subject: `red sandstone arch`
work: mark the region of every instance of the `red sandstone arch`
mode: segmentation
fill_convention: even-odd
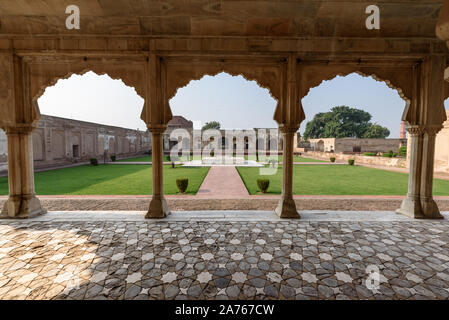
[[[44,93],[47,88],[53,86],[61,79],[69,79],[73,74],[82,75],[90,71],[98,75],[107,75],[114,80],[121,80],[125,85],[134,89],[137,95],[145,100],[146,94],[146,60],[117,61],[112,59],[84,58],[70,58],[54,60],[42,58],[28,58],[22,62],[23,67],[25,74],[28,80],[27,85],[24,89],[25,96],[29,97],[24,103],[31,103],[32,111],[32,120],[37,121],[40,117],[40,111],[37,101]]]
[[[241,76],[248,81],[254,81],[262,88],[267,89],[271,97],[277,102],[274,114],[274,120],[280,123],[281,120],[276,116],[283,107],[284,97],[284,85],[286,85],[286,76],[285,61],[281,60],[268,62],[248,61],[207,61],[190,62],[184,61],[172,61],[168,60],[166,64],[166,86],[165,90],[167,102],[174,97],[179,89],[187,86],[191,81],[200,80],[206,76],[215,76],[221,73],[226,73],[232,76]]]
[[[310,65],[306,66],[303,66],[300,74],[302,87],[300,87],[301,99],[309,93],[311,89],[319,86],[325,81],[334,80],[338,75],[343,77],[353,73],[359,74],[364,77],[370,77],[377,81],[385,83],[388,87],[397,91],[399,95],[406,103],[410,103],[412,95],[413,83],[413,69],[409,67],[388,69],[382,69],[375,67],[366,67],[342,65],[323,66],[321,65]]]
[[[417,106],[412,106],[415,75],[414,64],[380,67],[376,66],[352,64],[340,64],[330,65],[318,64],[301,65],[301,72],[299,73],[300,81],[300,99],[304,98],[310,91],[311,89],[319,86],[325,81],[331,80],[339,76],[346,76],[353,73],[356,73],[364,77],[370,77],[377,81],[385,83],[390,88],[396,90],[399,95],[406,103],[402,118],[402,120],[409,122],[413,122],[413,114],[412,109]]]

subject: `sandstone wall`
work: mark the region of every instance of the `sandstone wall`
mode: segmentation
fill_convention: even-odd
[[[118,158],[123,157],[129,157],[143,154],[151,149],[151,134],[147,132],[80,121],[43,115],[32,134],[33,138],[33,155],[36,168],[40,168],[71,164],[71,163],[89,161],[89,159],[94,157],[102,161],[105,156],[108,160],[111,154],[115,154]],[[7,160],[7,146],[6,137],[3,131],[0,131],[0,162],[4,164]]]
[[[310,139],[311,146],[313,147],[315,151],[327,152],[334,151],[335,153],[372,152],[389,152],[390,150],[397,152],[400,146],[405,145],[407,143],[406,139],[363,139],[341,138],[325,138],[321,139]]]
[[[335,157],[337,161],[342,161],[346,162],[350,159],[355,159],[355,164],[359,163],[390,167],[407,168],[407,158],[391,158],[377,157],[358,155],[353,155],[338,153],[330,153],[311,151],[305,152],[305,156],[311,156],[309,157],[325,160],[329,160],[330,157]]]

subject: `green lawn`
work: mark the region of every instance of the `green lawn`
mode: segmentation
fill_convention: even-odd
[[[301,156],[294,156],[293,161],[296,162],[330,162],[328,161],[318,160],[316,159],[300,157]],[[281,157],[280,157],[281,159],[283,158]]]
[[[152,194],[152,169],[150,165],[99,165],[98,167],[88,166],[75,167],[36,173],[35,176],[36,194],[41,195],[147,195]],[[178,166],[173,170],[170,165],[164,166],[164,194],[177,194],[176,178],[189,178],[189,185],[186,193],[195,195],[209,170],[209,167],[189,168],[185,168]],[[7,178],[0,178],[0,195],[8,195],[8,185]]]
[[[294,165],[293,190],[294,195],[406,195],[408,183],[408,174],[363,167],[359,166],[329,165],[318,166],[314,165]],[[260,191],[257,186],[257,178],[265,178],[270,180],[270,186],[267,193],[276,194],[281,194],[282,172],[282,167],[279,166],[277,173],[271,176],[259,176],[259,168],[241,167],[237,168],[250,194],[256,194]],[[436,179],[434,181],[434,195],[449,195],[449,181]]]
[[[152,156],[143,156],[141,157],[140,157],[124,159],[117,160],[116,162],[152,162]],[[171,156],[165,155],[163,157],[163,161],[166,162],[171,162],[170,157]],[[192,159],[193,157],[194,156],[189,157]]]
[[[115,162],[152,162],[152,156],[142,156],[140,157],[124,159],[120,159]],[[167,161],[167,162],[170,161],[169,156],[164,156],[163,158],[164,162]]]
[[[144,156],[140,157],[126,159],[122,159],[116,161],[118,162],[152,162],[152,156]],[[325,161],[308,158],[301,157],[297,156],[294,156],[294,162],[327,162]],[[164,156],[164,162],[170,162],[170,156]],[[283,158],[283,156],[279,156],[278,158],[274,156],[274,159],[278,159],[278,161],[282,162]],[[248,156],[244,156],[245,159],[248,160]],[[189,158],[193,159],[193,155]]]
[[[327,161],[319,160],[315,159],[302,157],[298,156],[295,155],[293,159],[294,162],[329,162]],[[280,162],[284,161],[283,160],[283,156],[281,155],[277,156],[271,157]],[[246,161],[248,158],[248,156],[245,156]]]

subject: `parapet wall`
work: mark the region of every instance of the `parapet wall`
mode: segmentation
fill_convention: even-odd
[[[375,165],[389,167],[404,168],[408,168],[408,163],[406,158],[402,158],[398,157],[392,158],[378,157],[358,155],[353,155],[337,153],[331,153],[310,151],[305,153],[305,155],[314,158],[325,160],[329,160],[330,157],[335,157],[337,161],[346,161],[350,159],[354,159],[356,164],[358,163]]]

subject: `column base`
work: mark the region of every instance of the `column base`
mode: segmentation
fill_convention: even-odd
[[[44,209],[43,209],[39,200],[35,195],[30,196],[24,195],[19,196],[10,196],[6,203],[5,203],[0,215],[0,219],[27,219],[42,215],[48,212]]]
[[[421,198],[421,205],[423,213],[425,219],[444,219],[444,218],[441,214],[437,204],[436,203],[433,198],[423,198],[425,197]]]
[[[147,213],[145,217],[147,219],[162,219],[167,217],[170,213],[167,203],[164,197],[159,197],[161,198],[153,198],[150,203],[149,211]]]
[[[396,210],[396,213],[401,214],[413,219],[425,219],[425,217],[422,210],[420,199],[417,197],[412,197],[408,196],[408,197],[404,199],[401,205],[401,209]]]
[[[300,219],[300,216],[296,208],[296,204],[292,198],[284,198],[282,197],[279,202],[278,206],[275,210],[276,214],[281,218],[288,219]]]

